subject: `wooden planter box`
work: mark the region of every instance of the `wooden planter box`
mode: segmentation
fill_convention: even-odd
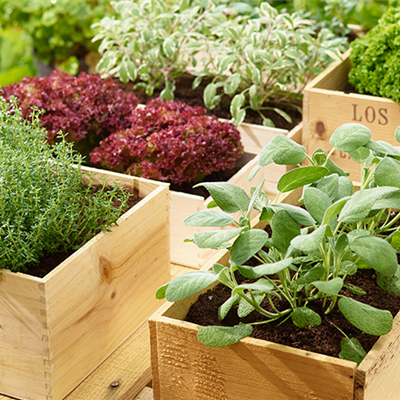
[[[348,83],[348,74],[351,69],[350,50],[344,55],[343,60],[334,63],[305,87],[303,102],[303,123],[304,129],[303,144],[307,149],[308,154],[312,154],[318,147],[329,151],[332,147],[329,142],[332,133],[341,125],[347,123],[359,123],[365,125],[372,131],[372,140],[383,140],[395,146],[400,144],[394,140],[394,132],[400,124],[400,105],[389,99],[352,93],[347,93],[343,91]],[[335,152],[332,157],[333,161],[343,169],[349,173],[353,181],[361,181],[361,172],[360,165],[343,152]]]
[[[190,307],[198,299],[199,293],[186,299],[173,303],[166,303],[149,319],[150,331],[154,400],[220,400],[263,400],[267,399],[280,400],[398,400],[400,391],[400,313],[396,316],[391,332],[380,338],[359,366],[354,362],[285,346],[253,338],[246,338],[229,347],[211,348],[200,343],[197,339],[198,325],[183,321]],[[230,252],[222,250],[206,264],[203,270],[211,269],[216,262],[227,266]],[[295,191],[282,201],[296,205],[302,191]],[[264,222],[257,227],[265,227]]]
[[[201,268],[218,251],[209,249],[200,249],[195,245],[191,243],[183,243],[184,239],[193,237],[194,232],[201,230],[201,228],[185,226],[182,221],[190,215],[198,211],[205,209],[211,198],[204,199],[202,196],[192,195],[180,192],[170,191],[171,201],[171,261],[178,264],[188,266],[195,268]],[[242,123],[238,128],[241,134],[241,139],[246,153],[259,154],[264,147],[277,135],[282,134],[286,135],[298,143],[302,143],[302,124],[298,125],[289,132],[285,130],[265,127],[257,125]],[[287,171],[287,167],[273,164],[263,168],[251,182],[246,181],[252,169],[258,164],[258,157],[256,156],[250,161],[228,181],[238,185],[248,192],[252,186],[257,186],[265,179],[264,190],[273,197],[277,194],[276,187],[279,178]]]
[[[141,324],[160,306],[154,295],[155,289],[169,280],[170,263],[169,252],[169,202],[168,185],[115,173],[88,168],[82,168],[87,172],[93,172],[93,180],[97,181],[106,175],[109,185],[115,179],[144,198],[121,217],[112,231],[100,233],[43,278],[2,270],[0,280],[0,392],[19,399],[40,400],[58,400],[63,398],[120,345]],[[83,179],[89,181],[87,174]]]

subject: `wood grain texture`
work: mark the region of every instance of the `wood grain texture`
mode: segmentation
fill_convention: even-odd
[[[131,336],[122,344],[97,368],[64,399],[67,400],[152,400],[152,389],[145,387],[151,380],[150,365],[150,353],[149,332],[147,322],[145,322],[135,330]],[[171,264],[171,279],[183,273],[191,271],[192,269],[178,265]],[[0,400],[12,400],[11,397],[0,395]],[[118,387],[113,388],[109,385],[113,382],[118,382]]]
[[[161,303],[153,297],[155,290],[169,280],[170,267],[169,254],[169,202],[168,185],[122,176],[123,185],[148,195],[121,217],[111,232],[102,232],[75,253],[42,279],[3,270],[0,284],[1,300],[0,321],[4,323],[0,332],[2,343],[0,354],[0,392],[22,398],[37,400],[57,400],[63,398],[119,346]],[[97,170],[95,179],[100,179],[101,172]]]
[[[328,152],[332,147],[329,142],[330,137],[337,128],[346,123],[359,123],[368,127],[372,133],[372,139],[376,141],[383,140],[393,145],[398,146],[393,134],[400,123],[400,106],[392,100],[380,97],[342,92],[348,81],[348,75],[351,68],[350,51],[345,54],[343,61],[337,61],[307,85],[304,92],[303,109],[304,136],[303,141],[307,149],[308,154],[312,154],[317,148],[321,148]],[[350,178],[354,181],[361,181],[361,166],[343,152],[336,151],[331,158],[336,164],[344,170],[350,172]]]

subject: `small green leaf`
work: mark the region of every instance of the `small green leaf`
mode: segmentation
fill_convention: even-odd
[[[242,92],[239,94],[235,95],[231,103],[230,108],[231,115],[235,118],[239,115],[239,112],[245,100],[245,97]]]
[[[351,250],[366,263],[374,269],[384,275],[393,275],[397,269],[397,255],[394,249],[387,241],[375,236],[365,236],[363,237],[359,237],[350,244]]]
[[[251,312],[255,310],[255,308],[248,302],[245,299],[241,298],[240,300],[238,309],[237,314],[239,318],[243,318],[250,314]],[[256,301],[257,304],[260,305],[264,299],[266,295],[267,294],[255,294],[254,297]]]
[[[213,101],[216,95],[216,87],[214,83],[209,83],[206,87],[203,94],[204,103],[207,108],[211,109],[213,104]]]
[[[244,289],[250,290],[254,290],[260,293],[267,293],[273,290],[274,286],[269,280],[262,278],[257,281],[253,283],[244,283],[237,286],[232,290],[232,297],[236,294],[243,293]]]
[[[168,301],[174,302],[185,298],[207,287],[211,284],[217,281],[218,276],[211,272],[205,271],[192,271],[179,276],[172,281],[169,285],[166,290],[165,296]]]
[[[393,322],[392,314],[386,310],[381,310],[346,297],[341,297],[338,302],[338,307],[348,321],[354,325],[355,327],[368,334],[379,336],[386,334],[391,330]]]
[[[267,232],[263,230],[256,229],[252,229],[245,232],[239,236],[232,246],[230,250],[231,255],[230,260],[231,265],[236,266],[241,265],[257,253],[265,244],[269,236]]]
[[[327,224],[334,218],[338,215],[344,206],[350,198],[350,196],[349,196],[342,198],[334,203],[326,209],[322,221],[322,225]]]
[[[303,193],[304,203],[307,209],[319,224],[323,222],[324,215],[327,209],[332,206],[332,202],[327,194],[316,188],[309,186],[305,188]]]
[[[234,295],[236,296],[231,297],[227,300],[219,307],[218,312],[218,317],[219,321],[222,321],[227,315],[233,306],[239,303],[240,297],[239,295]]]
[[[272,204],[272,206],[283,209],[289,213],[289,214],[298,224],[306,226],[311,226],[315,224],[316,222],[312,216],[311,217],[310,213],[302,208],[288,204],[282,203],[278,203],[276,204]]]
[[[310,309],[306,307],[299,307],[294,310],[291,314],[291,318],[293,322],[297,327],[302,328],[306,327],[317,326],[321,324],[321,317],[317,313]]]
[[[339,220],[345,222],[349,223],[358,222],[362,220],[367,217],[372,209],[375,202],[384,196],[390,193],[397,191],[397,189],[392,187],[377,187],[375,188],[367,189],[358,191],[354,193],[351,197],[346,203],[342,209],[339,215]]]
[[[342,288],[343,286],[343,281],[340,277],[336,277],[336,278],[326,281],[315,281],[311,283],[320,291],[329,296],[337,295]]]
[[[272,240],[277,250],[282,253],[285,253],[290,245],[292,239],[299,235],[300,235],[300,227],[298,223],[293,219],[287,211],[283,210],[278,210],[273,216],[271,221],[272,235]]]
[[[397,266],[396,272],[394,274],[390,275],[384,275],[380,273],[377,274],[377,283],[381,288],[390,293],[398,295],[400,294],[400,266]]]
[[[228,182],[207,182],[194,186],[196,187],[200,186],[204,186],[209,192],[216,204],[224,211],[228,213],[235,213],[241,210],[244,214],[247,212],[250,201],[250,198],[244,190],[238,186]]]
[[[325,167],[313,166],[308,166],[295,169],[286,173],[279,179],[277,187],[280,192],[284,193],[311,183],[315,182],[327,174],[327,170]]]
[[[400,162],[396,160],[389,157],[384,157],[378,164],[375,171],[374,178],[377,185],[382,186],[392,186],[400,188]]]
[[[400,143],[400,125],[397,129],[396,127],[395,133],[395,137],[396,141]]]
[[[168,58],[172,58],[176,50],[176,45],[175,40],[169,37],[165,39],[163,43],[163,49],[165,53]]]
[[[169,285],[169,283],[167,283],[157,289],[156,294],[156,299],[158,299],[160,300],[165,298],[165,294],[167,289]]]
[[[264,275],[271,275],[280,272],[285,269],[293,266],[292,264],[293,258],[289,257],[291,258],[286,259],[273,263],[262,264],[258,266],[253,268],[253,272],[256,278],[258,278]]]
[[[339,353],[339,357],[347,360],[357,362],[355,363],[360,364],[367,354],[360,343],[356,338],[350,338],[346,337],[341,339],[341,352]]]
[[[222,211],[216,210],[202,210],[188,217],[183,221],[185,225],[189,226],[210,227],[220,227],[229,225],[235,221],[233,216]]]
[[[306,284],[311,283],[318,280],[319,279],[324,275],[325,271],[324,267],[322,264],[318,264],[312,268],[306,273],[296,280],[293,282],[297,285]]]
[[[360,124],[352,123],[349,123],[342,125],[335,130],[330,139],[331,145],[340,151],[348,152],[352,152],[368,143],[372,135],[370,130],[366,127]]]
[[[244,227],[234,229],[228,230],[209,231],[205,231],[195,232],[193,242],[200,248],[208,248],[217,250],[222,249],[229,248],[232,244],[228,241],[237,236],[243,231]]]
[[[261,166],[265,166],[273,162],[279,165],[296,165],[302,162],[306,158],[305,151],[305,147],[298,144],[292,140],[283,135],[277,135],[267,144],[261,152],[259,158],[258,164]]]
[[[253,331],[253,327],[250,325],[242,324],[240,325],[236,325],[233,327],[211,326],[204,327],[199,330],[197,336],[199,341],[205,345],[212,347],[219,347],[228,346],[234,344],[238,342],[245,337],[250,336]]]
[[[364,295],[367,293],[364,290],[352,284],[346,284],[346,283],[342,286],[347,289],[354,294],[359,295]]]
[[[291,245],[295,248],[307,254],[314,251],[318,250],[319,246],[322,242],[325,236],[325,232],[328,225],[322,225],[310,234],[304,235],[300,235],[296,237],[291,241]]]

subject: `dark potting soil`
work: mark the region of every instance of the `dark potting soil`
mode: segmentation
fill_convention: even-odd
[[[203,79],[202,83],[194,90],[192,88],[192,83],[195,78],[188,74],[184,74],[177,78],[175,83],[176,89],[174,93],[175,99],[186,103],[191,106],[200,106],[206,109],[203,99],[203,92],[207,84],[211,82],[212,78]],[[279,108],[289,114],[293,120],[291,124],[273,110],[263,110],[264,115],[272,120],[276,127],[289,130],[302,121],[302,114],[295,108],[290,106],[273,103],[267,105],[269,106]],[[221,99],[221,103],[212,110],[207,110],[207,114],[230,120],[232,117],[229,110],[231,98],[225,94]],[[144,90],[135,90],[134,92],[141,104],[145,104],[152,99],[159,97],[161,90],[155,90],[152,96],[147,96]],[[261,125],[263,124],[262,119],[257,112],[251,110],[247,110],[245,122]],[[125,84],[116,80],[121,89],[128,92],[133,92],[133,82]],[[301,106],[301,101],[296,105]]]
[[[336,305],[329,314],[325,315],[322,309],[322,300],[307,305],[321,316],[322,322],[320,326],[310,328],[299,328],[293,324],[290,318],[280,325],[280,321],[254,326],[252,337],[257,338],[300,349],[337,357],[341,350],[340,345],[343,335],[331,323],[339,327],[351,338],[357,338],[367,353],[379,337],[366,334],[356,328],[347,321]],[[231,290],[221,284],[199,296],[197,302],[193,304],[184,320],[204,326],[210,325],[229,326],[237,325],[241,322],[247,323],[265,320],[262,315],[254,311],[246,317],[240,319],[237,315],[238,306],[234,306],[223,321],[218,321],[218,308],[229,298]],[[345,283],[350,283],[363,289],[368,294],[364,295],[356,295],[344,288],[341,293],[356,300],[377,308],[389,310],[394,317],[400,309],[400,296],[390,294],[381,289],[376,283],[376,278],[374,270],[359,270],[356,274],[347,278]],[[273,303],[279,309],[286,309],[288,304],[273,297]],[[267,299],[261,304],[265,309],[274,312]],[[241,276],[237,275],[239,281],[246,281]]]
[[[52,254],[50,253],[45,253],[39,260],[39,264],[36,265],[26,266],[28,269],[24,273],[29,275],[38,277],[42,278],[55,268],[62,262],[72,255],[76,250],[70,250],[66,252],[60,252]],[[128,199],[126,207],[123,208],[123,214],[139,202],[142,199],[136,194],[131,194]],[[101,190],[102,186],[93,185],[90,192],[94,193],[99,190]],[[120,207],[121,203],[119,200],[113,201],[113,206],[116,208]],[[102,189],[106,192],[111,189],[107,188]],[[103,222],[99,221],[99,225]]]

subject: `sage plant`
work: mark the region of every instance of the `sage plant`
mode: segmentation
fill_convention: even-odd
[[[306,154],[305,148],[284,136],[276,136],[261,152],[258,165],[250,174],[250,180],[262,168],[272,163],[299,166],[281,176],[277,184],[278,194],[272,203],[262,190],[263,183],[251,189],[251,196],[238,186],[224,182],[200,184],[208,189],[213,199],[212,206],[220,208],[200,211],[186,218],[185,224],[192,226],[211,227],[234,226],[230,229],[195,232],[190,240],[201,248],[230,249],[229,267],[215,263],[211,271],[199,271],[183,274],[158,290],[156,297],[178,302],[217,281],[231,289],[231,296],[219,309],[219,317],[222,321],[234,304],[245,305],[251,311],[255,310],[265,316],[265,321],[237,325],[232,327],[210,326],[201,328],[198,333],[199,341],[213,347],[230,345],[251,334],[254,324],[261,324],[290,318],[296,326],[311,328],[321,323],[321,316],[308,305],[322,298],[325,315],[337,307],[348,321],[362,331],[370,335],[383,335],[391,331],[393,320],[391,313],[352,299],[343,292],[345,288],[357,294],[365,294],[362,289],[346,283],[346,277],[366,268],[375,270],[378,285],[389,292],[400,295],[400,271],[396,255],[400,249],[400,227],[396,223],[400,218],[400,214],[391,211],[400,209],[400,150],[385,142],[371,140],[371,131],[363,125],[350,123],[339,127],[329,139],[333,149],[328,153],[319,148],[311,156]],[[362,171],[361,187],[355,189],[347,173],[333,163],[330,157],[334,150],[346,152],[359,163]],[[366,354],[358,340],[344,335],[340,357],[360,362]],[[306,208],[278,202],[282,194],[303,187],[301,201]],[[254,228],[250,222],[250,213],[253,208],[259,211],[259,221],[268,221],[273,232],[270,236],[265,230]],[[235,271],[253,282],[239,284],[235,276]],[[273,296],[285,300],[286,306],[281,307],[272,301]],[[253,267],[248,265],[248,260],[255,257],[260,265]],[[261,304],[265,298],[272,307],[267,310]],[[395,132],[396,139],[400,142],[400,127]],[[300,165],[306,158],[311,166]],[[240,218],[235,218],[231,213],[240,213]]]

